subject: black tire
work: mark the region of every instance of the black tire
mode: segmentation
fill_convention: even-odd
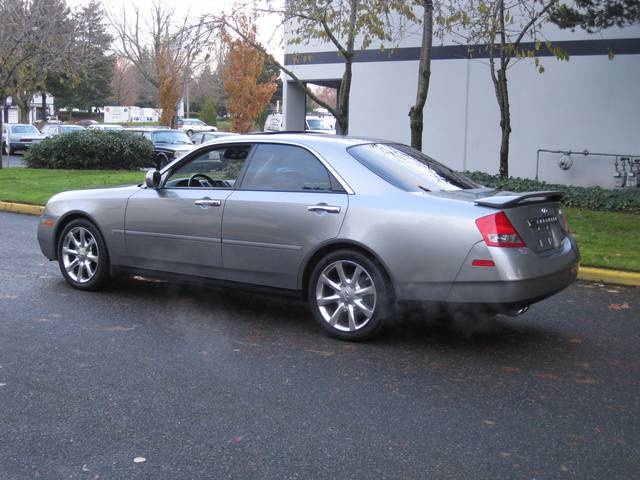
[[[7,154],[6,147],[6,145],[4,141],[2,144],[2,154]]]
[[[57,249],[59,267],[64,278],[73,287],[85,291],[97,290],[103,287],[109,279],[109,257],[105,242],[98,228],[91,222],[85,219],[77,219],[68,223],[64,228],[59,238]],[[70,268],[75,260],[77,265]]]
[[[9,143],[8,150],[8,155],[14,155],[15,151],[15,150]]]
[[[385,320],[393,315],[394,300],[393,289],[382,267],[376,262],[358,251],[352,250],[340,250],[331,253],[322,258],[313,269],[308,286],[308,303],[314,317],[331,337],[349,341],[360,341],[373,337],[381,328]],[[325,280],[319,280],[323,274]]]

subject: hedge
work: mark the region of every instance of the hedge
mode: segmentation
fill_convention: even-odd
[[[582,187],[552,184],[541,181],[510,177],[502,180],[498,175],[492,175],[482,172],[474,171],[465,173],[476,182],[484,186],[517,192],[544,190],[560,190],[567,193],[561,202],[566,206],[591,210],[612,211],[620,211],[634,213],[640,213],[640,188],[631,188],[611,190],[598,187]]]
[[[24,156],[24,160],[29,168],[69,169],[116,170],[124,169],[129,170],[153,165],[154,154],[152,142],[131,132],[121,131],[84,130],[60,135],[46,139],[30,148]]]

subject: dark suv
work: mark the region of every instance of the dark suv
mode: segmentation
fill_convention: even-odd
[[[141,127],[137,128],[126,129],[129,131],[138,134],[151,141],[154,145],[155,159],[155,168],[160,169],[175,159],[183,156],[195,147],[187,135],[183,132],[167,128],[145,128]]]

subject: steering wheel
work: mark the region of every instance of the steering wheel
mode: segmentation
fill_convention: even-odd
[[[191,175],[188,181],[188,182],[187,186],[192,187],[190,186],[195,186],[194,181],[198,182],[199,186],[210,187],[214,187],[217,182],[205,174],[203,173],[196,173],[192,175]],[[206,183],[200,181],[196,179],[199,177],[204,179]]]

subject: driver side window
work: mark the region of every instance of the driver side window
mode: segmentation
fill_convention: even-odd
[[[194,157],[187,162],[181,164],[171,172],[165,183],[165,188],[228,188],[233,187],[243,167],[251,147],[247,145],[231,145],[205,151]]]

